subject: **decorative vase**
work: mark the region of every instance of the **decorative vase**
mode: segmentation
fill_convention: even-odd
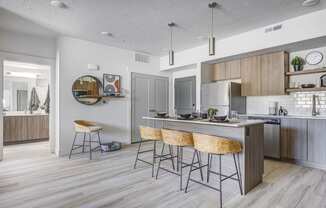
[[[301,71],[302,70],[302,66],[300,65],[293,65],[294,71]]]

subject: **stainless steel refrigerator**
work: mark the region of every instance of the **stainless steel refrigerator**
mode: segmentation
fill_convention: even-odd
[[[201,111],[206,112],[210,108],[214,108],[218,109],[217,115],[226,115],[230,116],[231,111],[236,111],[240,114],[246,114],[246,97],[241,96],[241,84],[229,81],[217,81],[219,82],[208,83],[202,84],[201,91]]]

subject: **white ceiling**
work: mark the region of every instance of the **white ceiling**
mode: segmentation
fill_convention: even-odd
[[[0,6],[9,11],[61,34],[79,38],[122,48],[146,52],[155,55],[163,55],[167,53],[169,38],[167,23],[171,21],[176,22],[178,26],[175,30],[175,50],[177,51],[201,45],[206,41],[202,37],[206,37],[209,30],[209,18],[210,13],[207,6],[210,0],[62,0],[68,5],[68,9],[60,9],[51,7],[48,0],[0,0]],[[326,8],[326,0],[321,0],[320,4],[314,7],[306,8],[301,6],[302,0],[217,0],[223,6],[215,12],[215,33],[218,39],[222,38],[281,21],[286,19]],[[9,27],[29,33],[37,31],[22,24],[14,25],[1,20],[0,27]],[[114,37],[105,37],[99,33],[102,31],[107,31],[113,33]],[[2,19],[3,10],[0,10],[0,19]],[[42,35],[51,35],[52,34],[40,34]]]

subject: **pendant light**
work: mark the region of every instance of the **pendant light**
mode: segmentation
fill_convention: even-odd
[[[213,3],[209,3],[208,6],[211,10],[211,25],[209,39],[209,55],[211,56],[215,55],[215,45],[214,28],[214,9],[218,7],[218,4],[215,2],[211,2]]]
[[[170,42],[169,57],[169,65],[174,65],[174,58],[173,43],[173,27],[174,27],[177,25],[173,22],[169,23],[168,25],[170,29]]]

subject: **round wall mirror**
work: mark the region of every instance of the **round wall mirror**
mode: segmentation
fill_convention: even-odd
[[[100,80],[95,77],[90,75],[86,75],[86,76],[79,77],[73,84],[72,88],[72,92],[75,99],[80,103],[87,105],[93,105],[99,102],[102,98],[100,92],[102,88],[102,85]]]

